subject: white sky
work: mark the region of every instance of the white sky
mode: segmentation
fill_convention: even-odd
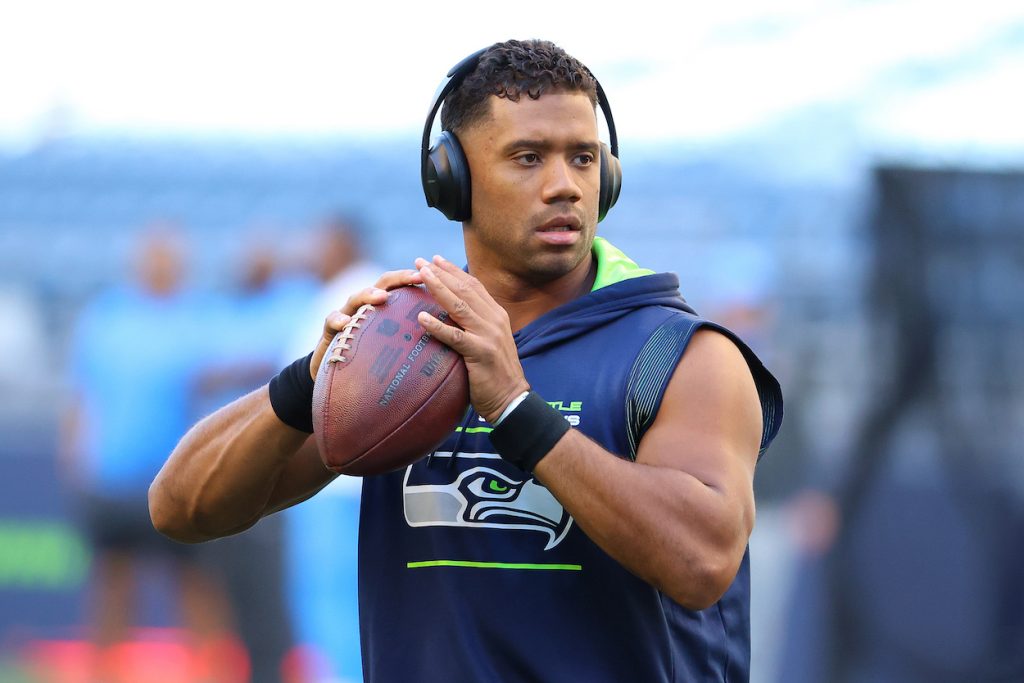
[[[450,66],[475,49],[509,37],[551,38],[589,65],[607,89],[622,138],[634,140],[716,140],[744,134],[808,106],[827,105],[839,110],[860,137],[915,141],[927,145],[976,145],[1024,149],[1024,2],[991,0],[951,3],[930,1],[779,0],[774,2],[674,3],[640,0],[530,3],[436,2],[183,0],[159,3],[121,0],[0,0],[0,140],[27,140],[54,124],[82,133],[294,135],[408,133],[419,130],[435,87]]]

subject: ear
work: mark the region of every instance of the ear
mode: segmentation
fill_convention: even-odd
[[[428,206],[438,208],[450,221],[468,221],[471,213],[471,184],[468,164],[461,143],[452,131],[443,131],[437,142],[429,151],[424,174],[424,189]]]

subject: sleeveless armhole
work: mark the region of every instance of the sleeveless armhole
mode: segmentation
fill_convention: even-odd
[[[653,332],[635,359],[627,384],[626,414],[629,458],[634,461],[640,441],[656,417],[665,389],[691,338],[698,329],[705,328],[713,329],[723,334],[737,345],[747,363],[755,382],[761,406],[763,426],[758,458],[759,460],[779,431],[783,414],[783,403],[780,385],[748,346],[731,331],[712,322],[682,314],[671,316]]]

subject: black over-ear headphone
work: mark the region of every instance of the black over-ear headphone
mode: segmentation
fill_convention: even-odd
[[[452,131],[443,131],[433,146],[428,146],[434,120],[445,99],[476,67],[482,54],[490,48],[484,48],[465,58],[450,70],[435,94],[424,128],[421,149],[421,179],[428,206],[437,208],[449,219],[455,221],[467,221],[471,214],[471,187],[469,166],[459,140]],[[602,87],[595,77],[598,103],[606,119],[611,145],[600,143],[600,184],[598,220],[602,220],[618,198],[621,186],[621,168],[618,156],[617,135],[610,107]]]

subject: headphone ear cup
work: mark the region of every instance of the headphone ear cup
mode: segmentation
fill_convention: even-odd
[[[618,199],[621,187],[621,166],[618,158],[611,153],[607,144],[601,142],[600,153],[600,187],[598,221],[603,220],[608,212]]]
[[[424,187],[428,205],[441,211],[450,221],[464,221],[469,219],[471,212],[471,187],[468,163],[458,138],[450,131],[443,131],[435,144],[429,149]]]

